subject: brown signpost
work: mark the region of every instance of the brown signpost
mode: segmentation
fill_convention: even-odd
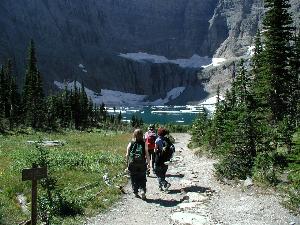
[[[37,223],[37,180],[48,177],[47,176],[47,167],[38,168],[34,163],[32,166],[32,168],[22,170],[22,181],[31,180],[32,182],[32,190],[31,217],[31,225],[36,225]]]

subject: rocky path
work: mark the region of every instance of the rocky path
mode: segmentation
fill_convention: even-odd
[[[167,173],[167,179],[172,185],[167,193],[159,191],[156,178],[151,174],[147,182],[147,200],[145,201],[134,197],[128,184],[126,188],[126,192],[121,201],[113,206],[108,212],[89,219],[85,224],[92,225],[164,225],[215,225],[219,224],[234,225],[300,225],[300,218],[291,214],[279,204],[280,197],[266,192],[263,193],[250,184],[244,185],[244,182],[240,182],[239,185],[223,185],[216,181],[213,175],[213,168],[214,160],[203,157],[197,157],[186,147],[190,137],[188,134],[172,134],[175,138],[176,154],[171,165]]]

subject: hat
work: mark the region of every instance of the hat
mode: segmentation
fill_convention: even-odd
[[[156,127],[152,124],[150,124],[148,128],[148,130],[152,130]]]

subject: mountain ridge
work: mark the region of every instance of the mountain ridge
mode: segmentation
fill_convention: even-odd
[[[140,52],[164,56],[169,59],[188,58],[195,54],[202,56],[219,56],[228,58],[242,56],[251,43],[263,11],[262,2],[258,0],[246,0],[242,1],[234,0],[179,0],[155,1],[141,0],[129,1],[121,0],[83,1],[77,0],[33,0],[29,1],[15,0],[0,1],[0,28],[3,32],[0,36],[0,65],[8,57],[12,58],[17,66],[18,82],[23,82],[27,44],[31,38],[36,42],[39,67],[42,73],[46,90],[55,89],[54,81],[70,81],[75,80],[82,81],[88,87],[96,91],[103,88],[153,96],[162,96],[173,88],[184,85],[202,87],[201,80],[196,81],[195,69],[188,68],[184,70],[178,66],[169,64],[153,65],[146,63],[138,63],[128,59],[120,58],[120,54]],[[163,88],[155,88],[155,83],[167,82]],[[293,4],[295,10],[299,9],[299,4],[295,0]],[[86,66],[84,70],[77,67],[80,63]],[[150,85],[143,80],[152,80]]]

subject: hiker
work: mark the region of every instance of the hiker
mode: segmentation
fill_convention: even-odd
[[[152,124],[150,124],[148,128],[148,130],[144,135],[144,139],[148,147],[148,150],[151,162],[152,172],[155,173],[154,167],[155,161],[155,155],[154,151],[155,145],[155,141],[157,137],[156,133],[155,132],[155,126]],[[150,174],[150,167],[147,171],[147,176],[151,175]]]
[[[166,139],[168,138],[164,137],[168,134],[168,131],[164,128],[159,128],[158,131],[158,137],[155,142],[155,150],[154,148],[155,154],[155,172],[158,179],[159,187],[160,191],[168,190],[168,189],[171,185],[170,183],[165,180],[166,174],[168,167],[167,163],[166,162],[171,159],[170,158],[169,154],[165,154],[168,152],[165,152],[172,149],[166,149]]]
[[[146,198],[146,172],[148,167],[149,169],[150,165],[150,159],[148,151],[148,147],[145,143],[143,139],[143,133],[141,129],[136,129],[133,133],[133,137],[131,142],[128,144],[127,149],[126,158],[127,160],[128,170],[130,173],[130,175],[132,187],[135,197],[140,197],[138,194],[139,189],[141,189],[141,197],[144,201]]]

